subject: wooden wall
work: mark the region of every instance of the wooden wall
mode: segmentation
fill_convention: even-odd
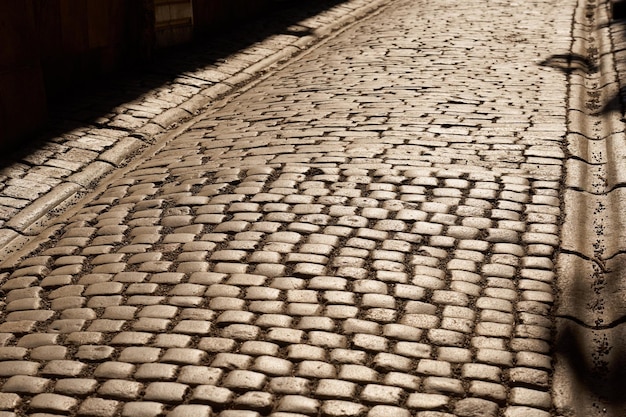
[[[39,60],[38,45],[38,38],[36,38],[34,12],[32,2],[21,0],[2,0],[0,4],[0,72],[0,142],[12,144],[19,135],[31,133],[45,120],[46,112],[44,82]]]
[[[63,89],[77,81],[90,78],[114,70],[135,57],[148,57],[152,46],[153,8],[150,1],[135,0],[31,0],[34,4],[35,19],[40,48],[41,63],[47,92],[53,96],[61,93]]]
[[[226,1],[222,0],[193,0],[194,24],[194,28],[196,32],[205,32],[217,29],[220,29],[233,22],[244,21],[261,12],[273,4],[276,0],[230,0]]]
[[[156,48],[166,47],[190,41],[194,33],[223,28],[227,24],[236,23],[247,19],[271,5],[276,0],[0,0],[0,148],[36,130],[45,121],[47,104],[50,100],[60,96],[78,81],[88,80],[134,63],[147,60]]]

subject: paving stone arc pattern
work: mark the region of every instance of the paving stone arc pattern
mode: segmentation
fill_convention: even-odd
[[[543,417],[554,415],[550,393],[554,252],[558,246],[567,86],[563,71],[540,65],[549,55],[569,52],[572,1],[399,1],[374,18],[364,20],[204,116],[152,156],[120,172],[104,191],[83,201],[56,237],[22,260],[14,270],[2,272],[3,309],[0,329],[0,416],[197,417],[399,416],[404,417]]]

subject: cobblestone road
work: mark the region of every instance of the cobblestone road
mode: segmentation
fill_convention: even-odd
[[[550,57],[570,53],[574,0],[489,1],[485,0],[395,1],[381,12],[353,26],[215,106],[173,139],[156,145],[152,153],[117,173],[104,190],[89,196],[67,214],[60,230],[3,275],[4,305],[0,327],[0,408],[0,416],[247,417],[361,416],[374,417],[542,417],[556,415],[551,398],[554,261],[559,242],[567,94],[566,73],[540,64]]]

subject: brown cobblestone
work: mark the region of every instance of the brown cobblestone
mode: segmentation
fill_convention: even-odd
[[[98,381],[94,379],[74,378],[69,378],[65,379],[59,379],[55,384],[54,388],[54,392],[60,394],[70,396],[81,396],[88,395],[96,391],[98,385]]]
[[[142,401],[138,402],[129,402],[125,404],[122,410],[122,417],[156,417],[161,415],[165,408],[164,404],[156,402],[148,401]]]
[[[2,409],[68,415],[142,417],[256,417],[349,416],[368,417],[541,416],[553,411],[550,393],[553,287],[556,278],[552,257],[558,249],[560,206],[558,190],[564,155],[558,144],[566,132],[562,117],[565,76],[562,71],[527,72],[530,67],[513,64],[535,60],[546,44],[560,49],[562,37],[541,30],[564,26],[567,5],[533,4],[535,31],[525,31],[523,43],[511,30],[510,15],[529,23],[528,5],[507,4],[507,16],[500,15],[500,6],[462,8],[424,4],[417,17],[405,1],[379,15],[394,22],[384,27],[374,18],[348,29],[302,61],[286,64],[279,77],[269,75],[228,102],[211,105],[211,117],[198,117],[149,158],[130,162],[106,189],[88,195],[63,229],[34,257],[25,257],[5,274],[2,288],[6,295],[0,370],[4,377]],[[250,74],[240,72],[266,53],[263,46],[186,74],[131,104],[123,104],[98,120],[124,128],[139,127],[149,140],[183,108],[196,111],[198,90],[209,97]],[[6,170],[7,196],[0,198],[9,209],[23,209],[22,197],[35,196],[68,178],[84,183],[81,167],[97,156],[121,164],[115,155],[128,131],[84,127],[28,160],[49,165],[34,181],[26,165]],[[316,37],[317,19],[306,19],[307,37],[279,34],[270,41],[304,47],[304,40]],[[352,0],[323,13],[344,17],[360,0]],[[436,13],[440,27],[434,32],[428,17]],[[27,393],[23,404],[7,390]],[[491,41],[476,43],[475,29]],[[331,46],[334,59],[320,59]],[[468,65],[460,72],[458,53]],[[497,62],[503,52],[508,62]]]
[[[413,393],[408,396],[407,402],[407,407],[420,410],[439,409],[447,405],[450,399],[446,396],[441,394],[419,393]]]
[[[191,398],[192,400],[206,402],[213,405],[223,405],[227,404],[231,402],[235,395],[233,392],[228,389],[211,385],[198,385],[193,391]]]

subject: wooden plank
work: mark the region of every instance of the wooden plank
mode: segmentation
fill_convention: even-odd
[[[87,5],[86,0],[60,0],[60,9],[63,52],[66,54],[73,55],[87,50],[89,45],[88,40],[87,17]]]
[[[44,65],[50,57],[57,56],[62,53],[62,38],[60,8],[60,0],[34,0],[34,10],[35,26],[38,36],[39,52]]]
[[[16,0],[2,0],[0,4],[0,67],[12,68],[17,65],[22,65],[26,62],[33,63],[38,60],[36,44],[37,42],[34,29],[34,13],[32,1]]]
[[[114,2],[104,2],[100,0],[86,0],[86,7],[87,13],[86,18],[87,22],[88,42],[89,49],[109,46],[113,43],[112,28],[120,22],[114,22],[111,17],[112,9]]]
[[[2,0],[0,5],[0,147],[4,148],[15,143],[16,138],[32,132],[46,118],[46,99],[38,53],[38,40],[35,30],[34,5],[32,0]]]
[[[45,119],[46,115],[46,103],[41,70],[37,65],[30,67],[15,67],[12,71],[0,73],[0,111],[0,149],[12,144],[17,138],[34,132]]]

